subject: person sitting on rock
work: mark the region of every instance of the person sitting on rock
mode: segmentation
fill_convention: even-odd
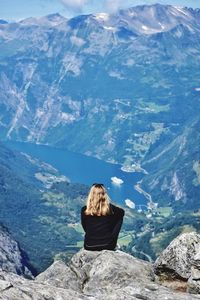
[[[83,228],[85,232],[84,245],[84,249],[93,251],[110,250],[116,250],[117,241],[120,229],[122,225],[124,213],[123,209],[111,204],[105,188],[103,184],[95,183],[90,189],[86,202],[86,206],[82,207],[81,212],[81,223]]]

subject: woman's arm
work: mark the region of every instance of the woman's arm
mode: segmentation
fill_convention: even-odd
[[[84,208],[82,208],[81,211],[81,224],[85,232],[86,232],[86,228],[85,219]]]
[[[112,231],[112,235],[113,239],[117,242],[118,237],[123,221],[124,214],[124,210],[122,209],[121,208],[117,214],[117,221]]]

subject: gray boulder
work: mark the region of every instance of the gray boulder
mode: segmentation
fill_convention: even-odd
[[[192,271],[192,265],[199,250],[200,240],[200,235],[195,232],[189,233],[184,233],[179,236],[172,241],[169,245],[161,254],[156,260],[153,266],[155,273],[161,277],[168,278],[172,278],[181,279],[186,281],[190,278]]]
[[[82,287],[83,292],[92,295],[96,294],[100,294],[103,292],[111,293],[114,290],[122,288],[128,285],[134,281],[137,282],[143,282],[145,283],[154,280],[154,276],[151,264],[141,260],[137,259],[132,256],[128,254],[118,250],[114,252],[109,250],[97,251],[88,251],[83,249],[74,255],[71,261],[70,268],[76,273]]]
[[[137,259],[121,251],[110,251],[108,250],[92,252],[82,249],[78,253],[74,255],[68,266],[63,261],[56,261],[44,272],[40,274],[34,279],[28,279],[14,273],[2,271],[0,273],[0,299],[3,300],[79,300],[136,300],[140,299],[147,300],[158,300],[162,299],[169,300],[195,300],[200,299],[200,296],[194,295],[190,295],[186,293],[177,293],[170,289],[160,285],[154,282],[154,276],[152,272],[152,267],[150,263]]]
[[[118,250],[114,252],[106,250],[93,252],[82,249],[76,254],[73,257],[70,264],[70,268],[75,272],[82,288],[82,292],[89,297],[95,297],[95,300],[100,300],[104,299],[109,300],[134,300],[138,299],[149,300],[158,300],[162,299],[169,300],[189,300],[200,299],[200,297],[190,295],[186,293],[176,292],[155,282],[155,278],[151,264],[142,260],[137,259],[128,254]]]
[[[153,272],[153,267],[151,263],[136,258],[119,250],[115,251],[104,250],[102,251],[89,251],[82,249],[72,257],[71,261],[67,264],[62,261],[56,261],[46,270],[35,278],[31,279],[26,278],[22,275],[17,275],[14,268],[14,272],[0,269],[0,300],[80,300],[136,300],[140,299],[147,300],[158,300],[162,299],[169,300],[200,300],[200,295],[194,295],[184,292],[178,292],[164,286],[156,282],[156,277]],[[195,251],[197,252],[193,257],[193,264],[190,270],[190,277],[193,276],[191,280],[191,291],[197,290],[193,282],[199,275],[192,268],[199,270],[199,251]],[[185,241],[188,240],[188,247],[196,249],[194,241],[198,241],[194,237],[189,241],[189,237],[185,237]],[[173,255],[180,255],[178,249]],[[173,242],[180,241],[180,236]],[[173,260],[179,261],[178,257]],[[181,267],[182,273],[185,268]],[[189,244],[193,240],[193,245]],[[185,260],[188,266],[189,262]],[[181,247],[183,245],[178,243]]]
[[[77,279],[76,273],[72,271],[70,267],[66,265],[63,261],[55,261],[49,268],[35,278],[35,282],[40,283],[47,284],[53,286],[62,288],[66,288],[66,287],[75,291],[81,291],[81,287],[80,283]]]
[[[42,283],[35,281],[37,280],[32,280],[24,278],[16,274],[3,271],[0,271],[0,299],[3,300],[89,300],[89,298],[82,293],[77,292],[67,287],[63,288],[57,287],[52,284]],[[57,280],[55,275],[54,282]]]
[[[200,294],[200,243],[197,248],[196,254],[195,254],[191,263],[191,276],[189,277],[188,284],[188,292],[193,293]]]

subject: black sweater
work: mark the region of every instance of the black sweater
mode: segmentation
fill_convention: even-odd
[[[124,210],[110,203],[113,214],[105,216],[99,216],[85,215],[84,213],[86,206],[82,207],[81,212],[81,220],[82,226],[85,232],[84,248],[88,250],[104,250],[102,249],[114,250],[116,246],[119,233],[123,220]]]

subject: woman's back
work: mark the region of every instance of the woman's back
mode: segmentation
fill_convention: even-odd
[[[124,211],[123,209],[116,206],[108,202],[108,208],[106,214],[102,215],[99,212],[98,215],[91,212],[87,210],[87,206],[82,207],[81,212],[81,221],[84,231],[85,231],[84,248],[88,250],[104,250],[102,249],[114,250],[116,246],[117,242],[118,235],[123,221]],[[90,201],[88,207],[92,207]],[[101,204],[101,199],[99,200],[100,204]],[[92,198],[91,196],[90,194],[90,198]],[[93,191],[96,192],[98,191]]]

